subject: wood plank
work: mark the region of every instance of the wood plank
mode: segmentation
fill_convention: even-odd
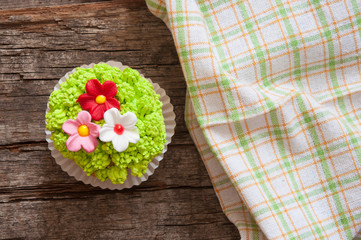
[[[56,6],[73,4],[88,3],[92,3],[110,1],[112,0],[54,0],[50,1],[36,0],[26,0],[28,1],[20,0],[0,0],[0,10],[9,9],[29,8],[42,7]],[[136,2],[140,2],[142,1],[136,0]]]
[[[47,148],[47,143],[39,143],[36,142],[32,143],[11,145],[13,146],[0,147],[0,189],[8,189],[20,187],[33,187],[38,185],[65,184],[74,184],[78,182],[73,178],[68,176],[55,162]],[[192,186],[197,187],[212,187],[208,175],[194,145],[177,145],[171,144],[167,152],[163,161],[149,180],[141,184],[140,187],[151,188],[181,187],[184,186],[188,187]]]
[[[119,192],[113,191],[91,191],[92,194],[74,194],[70,188],[56,194],[52,194],[52,199],[45,198],[22,200],[15,200],[9,203],[1,203],[0,227],[4,230],[0,231],[0,239],[16,238],[49,239],[170,239],[237,239],[232,225],[226,224],[227,220],[216,201],[213,190],[208,188],[185,188],[141,191],[136,189]]]

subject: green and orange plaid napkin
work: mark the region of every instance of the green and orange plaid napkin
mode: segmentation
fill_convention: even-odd
[[[361,6],[361,0],[330,1],[309,0],[232,0],[146,0],[150,10],[165,22],[172,33],[187,84],[186,122],[206,166],[224,212],[237,227],[242,239],[356,239],[361,226]]]

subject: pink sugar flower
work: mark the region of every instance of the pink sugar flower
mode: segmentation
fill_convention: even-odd
[[[98,144],[97,138],[99,135],[99,131],[101,127],[91,122],[91,116],[89,112],[85,111],[82,111],[78,113],[76,120],[70,119],[63,123],[62,128],[64,132],[70,135],[66,143],[67,149],[74,152],[79,151],[82,147],[87,153],[93,152],[96,148]]]

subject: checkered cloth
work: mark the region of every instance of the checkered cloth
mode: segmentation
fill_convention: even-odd
[[[353,239],[361,227],[361,12],[361,0],[330,1],[306,0],[146,0],[149,9],[166,23],[172,33],[187,84],[186,122],[206,166],[224,212],[237,227],[243,239]]]

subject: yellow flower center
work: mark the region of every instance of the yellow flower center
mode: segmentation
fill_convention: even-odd
[[[107,98],[103,95],[98,95],[95,100],[97,104],[101,104],[105,103],[106,99]]]
[[[81,124],[78,128],[78,133],[81,137],[85,137],[89,135],[89,130],[88,126],[83,124],[82,126]]]

